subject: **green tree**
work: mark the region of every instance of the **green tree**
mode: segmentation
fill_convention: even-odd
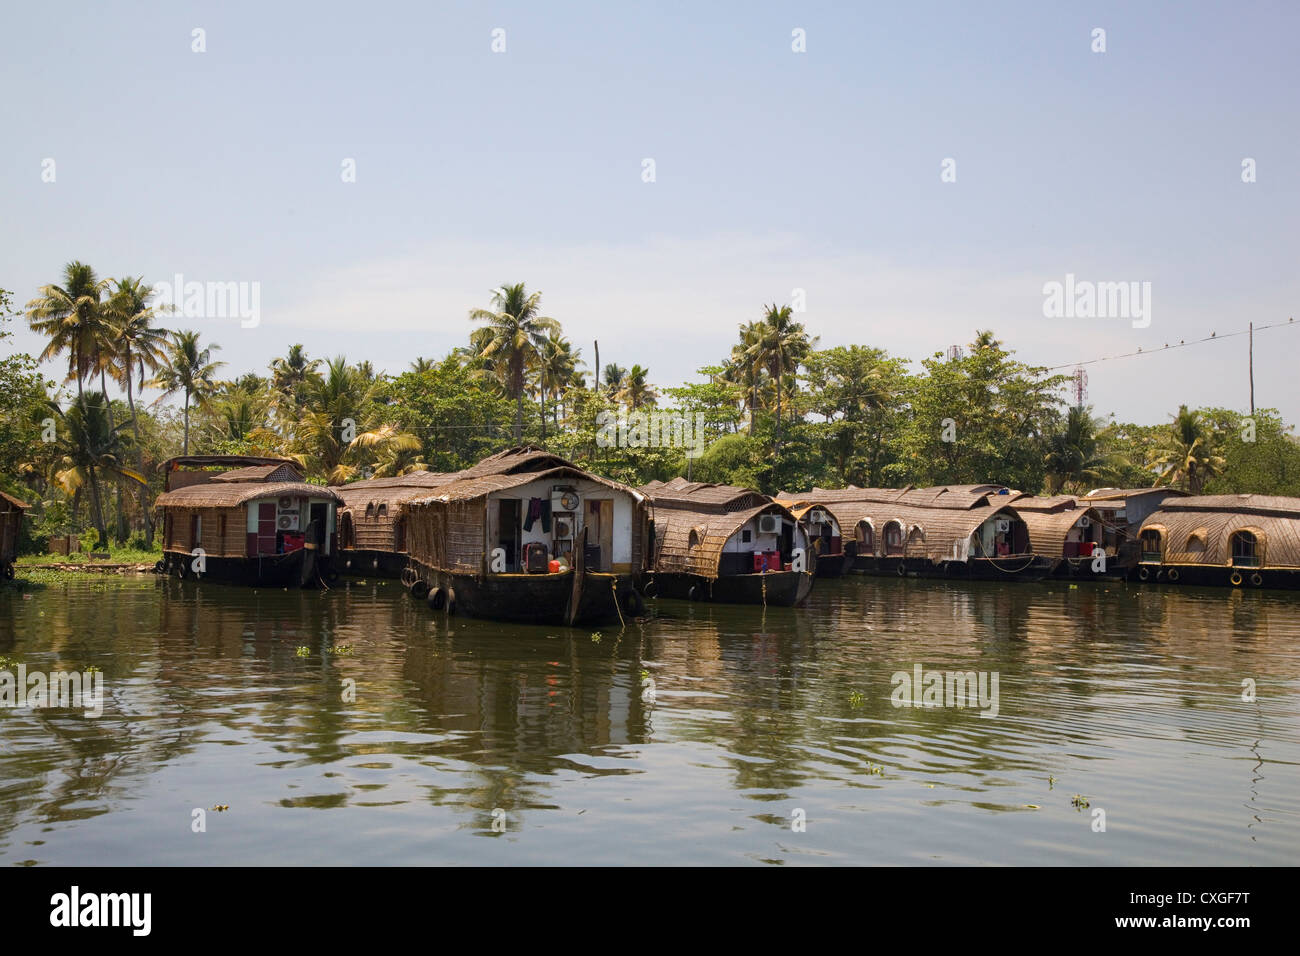
[[[480,357],[491,361],[508,394],[516,403],[514,439],[517,444],[521,439],[523,428],[523,403],[528,371],[538,360],[549,332],[560,333],[559,322],[540,314],[541,292],[527,293],[524,283],[502,285],[492,293],[492,309],[472,309],[469,318],[473,321],[483,323],[481,335]]]
[[[204,408],[217,389],[216,371],[226,363],[211,361],[211,353],[219,349],[219,345],[199,346],[199,332],[187,330],[172,333],[172,338],[156,377],[148,384],[163,391],[160,401],[182,391],[184,397],[184,427],[183,454],[189,455],[190,419],[191,401]]]
[[[1150,464],[1158,473],[1157,484],[1182,488],[1194,495],[1201,494],[1206,482],[1219,474],[1225,462],[1215,449],[1215,436],[1212,427],[1199,412],[1189,410],[1188,406],[1181,405],[1170,426],[1160,435]]]
[[[104,342],[105,327],[102,315],[101,299],[108,285],[107,280],[100,280],[91,267],[79,261],[72,261],[66,265],[60,282],[42,287],[38,296],[27,304],[29,325],[31,329],[49,340],[38,361],[52,360],[65,352],[69,355],[66,381],[76,381],[79,397],[83,392],[84,380],[96,371],[95,363]]]

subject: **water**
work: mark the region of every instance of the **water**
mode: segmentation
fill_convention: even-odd
[[[1130,589],[1120,585],[970,585],[864,578],[818,582],[809,606],[799,610],[652,603],[650,621],[592,631],[510,626],[435,615],[391,582],[355,582],[326,594],[244,589],[142,577],[57,583],[26,595],[0,590],[0,654],[45,671],[101,668],[107,693],[101,718],[41,709],[0,710],[0,862],[7,864],[502,864],[587,863],[1290,864],[1300,850],[1300,597],[1283,593]],[[895,708],[891,675],[915,666],[998,674],[998,716],[967,708]],[[206,810],[206,832],[193,832],[194,810]],[[1241,700],[1245,679],[1256,681],[1256,700]]]

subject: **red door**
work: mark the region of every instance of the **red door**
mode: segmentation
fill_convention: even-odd
[[[276,506],[274,502],[260,502],[258,508],[258,532],[257,553],[262,554],[276,554]]]

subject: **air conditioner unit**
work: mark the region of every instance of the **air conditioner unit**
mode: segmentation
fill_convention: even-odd
[[[997,533],[1006,533],[1010,531],[1010,521],[1007,519],[998,519],[996,525],[996,529]]]
[[[810,524],[823,524],[827,523],[827,518],[826,513],[820,510],[812,510],[807,517]]]
[[[554,529],[554,537],[558,539],[569,539],[573,537],[573,533],[572,520],[565,518],[560,518],[555,521]]]
[[[1078,523],[1079,527],[1083,528],[1087,528],[1091,525],[1090,516],[1086,515],[1081,516]]]
[[[277,530],[284,531],[297,531],[299,526],[299,514],[296,512],[283,512],[278,515],[276,524]]]
[[[285,494],[278,499],[278,509],[281,511],[286,511],[293,510],[295,505],[295,501],[293,497]]]
[[[552,510],[556,511],[577,512],[582,501],[576,491],[570,489],[566,490],[553,492],[551,500]]]
[[[762,515],[759,519],[759,532],[763,534],[775,534],[780,532],[780,520],[779,516],[773,515]]]

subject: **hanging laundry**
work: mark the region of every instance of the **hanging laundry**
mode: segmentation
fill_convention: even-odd
[[[523,531],[530,531],[533,523],[540,518],[542,511],[542,499],[537,497],[530,498],[528,516],[523,525]]]

